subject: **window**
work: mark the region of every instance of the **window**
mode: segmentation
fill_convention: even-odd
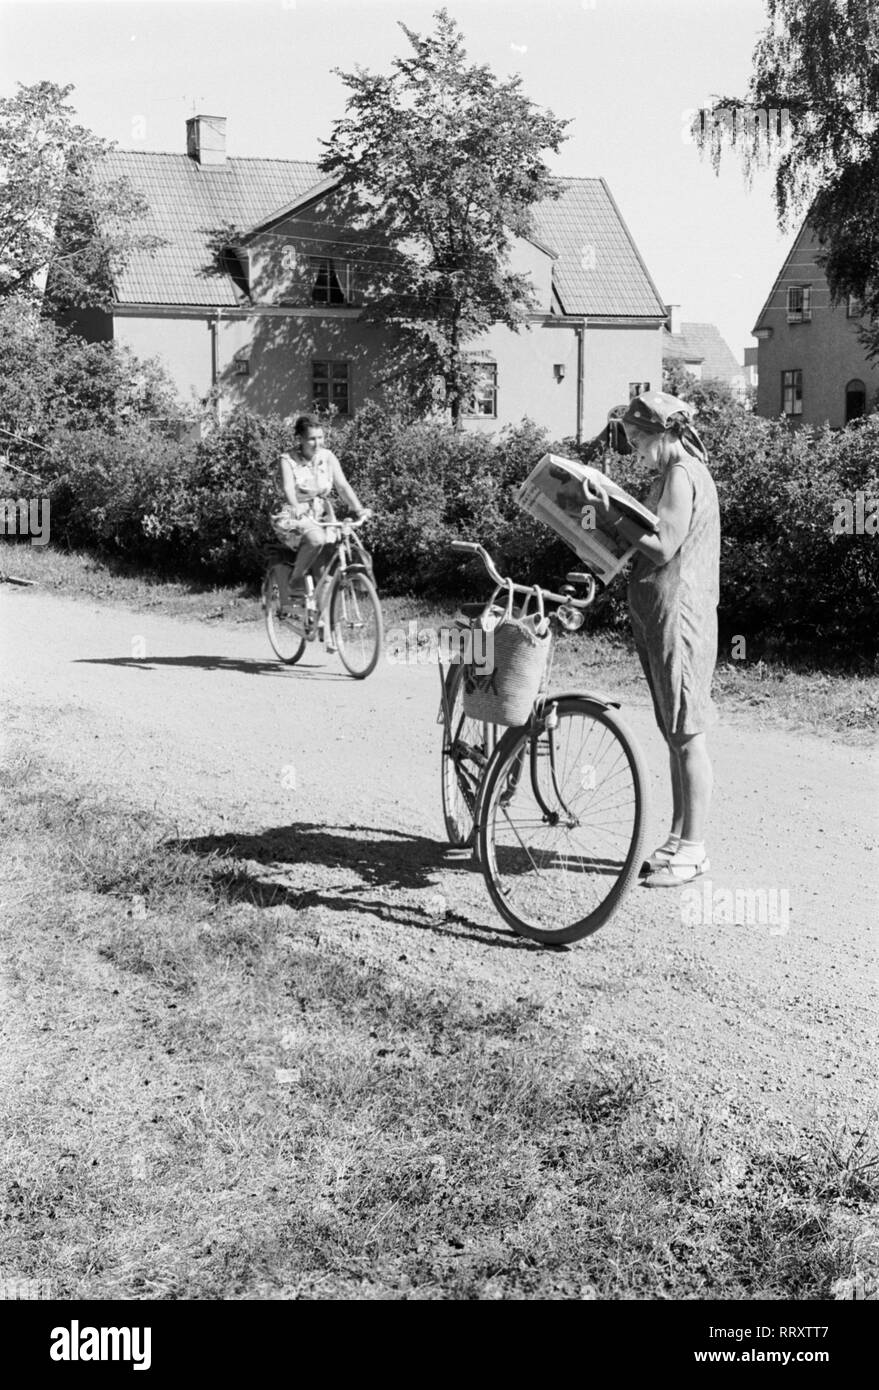
[[[805,322],[811,320],[811,286],[792,286],[787,289],[787,323]]]
[[[631,400],[638,396],[650,391],[651,387],[650,382],[629,382],[629,399]]]
[[[315,410],[319,412],[328,412],[332,406],[340,415],[350,415],[350,397],[349,393],[350,381],[349,364],[346,362],[314,360],[312,364],[312,392]]]
[[[852,318],[862,317],[863,312],[863,303],[859,296],[853,295],[849,295],[847,301],[847,317]]]
[[[798,416],[802,414],[802,370],[796,369],[782,371],[782,405],[783,413],[788,416]]]
[[[312,302],[316,304],[343,305],[349,302],[349,264],[330,257],[309,256],[309,261],[314,277],[312,292]]]
[[[490,362],[479,362],[475,364],[478,369],[479,377],[466,412],[467,415],[497,417],[497,364]]]
[[[863,416],[866,412],[866,388],[864,382],[858,378],[849,381],[845,389],[845,423],[848,424],[852,420]]]

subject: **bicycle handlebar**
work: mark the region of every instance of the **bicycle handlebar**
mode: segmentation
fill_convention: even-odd
[[[358,529],[368,520],[372,518],[372,513],[369,510],[357,519],[345,518],[338,520],[314,520],[309,523],[328,529],[333,528],[348,528],[352,530]]]
[[[596,583],[593,576],[579,573],[569,575],[571,579],[588,584],[588,596],[578,600],[569,595],[557,594],[541,586],[517,584],[500,575],[491,557],[481,544],[464,541],[452,541],[451,550],[457,553],[474,555],[479,557],[486,571],[496,586],[507,588],[512,584],[513,592],[525,595],[539,588],[545,600],[555,601],[573,608],[584,609],[591,605],[595,596]]]

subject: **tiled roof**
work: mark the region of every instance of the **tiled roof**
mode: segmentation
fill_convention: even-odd
[[[230,277],[206,274],[211,233],[228,224],[247,229],[269,219],[323,179],[315,162],[230,157],[222,167],[201,167],[188,155],[115,151],[104,163],[107,178],[126,175],[148,202],[150,211],[141,228],[168,240],[155,254],[135,253],[117,281],[117,299],[123,304],[234,306],[242,301]],[[665,309],[603,180],[565,178],[561,198],[544,202],[534,213],[534,235],[558,254],[552,266],[555,285],[565,314],[623,317],[664,316]]]
[[[738,364],[732,352],[715,325],[703,323],[681,323],[681,333],[672,335],[665,329],[662,336],[662,357],[702,363],[702,379],[717,379],[730,382],[743,375],[743,367]]]
[[[150,211],[138,229],[167,238],[168,244],[153,254],[135,253],[117,281],[117,297],[120,302],[177,305],[234,306],[242,301],[230,277],[206,275],[211,232],[231,224],[244,229],[266,218],[318,182],[322,176],[314,163],[256,158],[229,158],[223,167],[201,167],[187,155],[117,151],[106,157],[104,168],[108,177],[127,176],[148,202]]]
[[[559,258],[553,268],[554,279],[565,314],[615,317],[665,316],[665,307],[625,225],[607,186],[602,178],[565,178],[558,180],[564,190],[557,200],[546,199],[534,212],[535,233],[558,252]]]

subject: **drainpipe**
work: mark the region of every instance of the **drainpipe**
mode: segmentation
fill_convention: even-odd
[[[586,320],[577,327],[577,388],[576,411],[576,440],[578,445],[583,442],[584,394],[585,352],[585,336]]]
[[[214,319],[208,322],[211,330],[211,365],[212,391],[214,398],[214,409],[218,422],[220,417],[220,407],[218,386],[219,382],[219,338],[220,324],[222,317],[222,308],[216,308],[214,312]]]

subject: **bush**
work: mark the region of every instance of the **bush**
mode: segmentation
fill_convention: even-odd
[[[758,418],[720,390],[701,385],[690,393],[702,403],[698,420],[718,490],[722,527],[720,622],[723,637],[746,636],[749,657],[780,652],[869,657],[877,652],[874,615],[879,603],[879,537],[833,534],[834,510],[840,499],[879,498],[879,417],[869,417],[841,431],[790,428],[785,421]],[[293,440],[281,419],[259,419],[241,408],[197,444],[178,446],[143,419],[123,425],[116,417],[101,428],[58,428],[43,471],[48,478],[54,539],[126,554],[169,571],[225,580],[258,578],[269,533],[268,515],[279,503],[277,457]],[[555,585],[576,562],[568,548],[516,506],[514,493],[539,456],[549,448],[574,457],[579,447],[570,440],[554,444],[540,427],[526,420],[492,438],[435,423],[411,422],[370,403],[351,422],[331,427],[329,441],[364,503],[377,513],[368,534],[379,583],[387,591],[437,598],[485,593],[485,583],[473,563],[450,553],[456,538],[481,541],[516,578]],[[605,454],[597,461],[634,494],[644,496],[648,472],[631,456]],[[591,625],[627,628],[624,583],[600,596]]]

